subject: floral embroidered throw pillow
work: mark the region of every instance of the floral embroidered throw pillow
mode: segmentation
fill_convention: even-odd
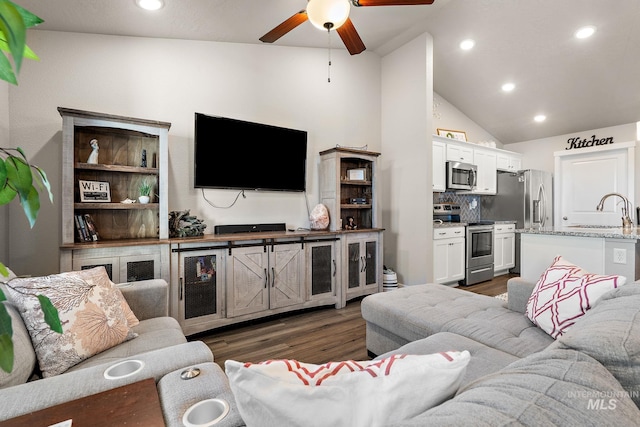
[[[131,311],[122,294],[109,279],[103,266],[90,269],[40,277],[18,278],[11,280],[7,289],[9,299],[17,306],[30,335],[43,377],[48,377],[60,374],[80,362],[96,354],[137,336],[130,328],[140,322]],[[37,298],[38,293],[48,297],[58,311],[63,331],[62,335],[51,330],[44,320],[44,315]]]

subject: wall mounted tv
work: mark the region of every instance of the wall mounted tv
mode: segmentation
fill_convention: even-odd
[[[298,130],[216,116],[210,116],[200,113],[195,113],[194,188],[205,188],[305,192],[306,172],[307,132]]]

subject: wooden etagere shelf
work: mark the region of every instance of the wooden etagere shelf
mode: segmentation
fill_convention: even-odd
[[[62,177],[62,232],[61,271],[76,270],[104,265],[113,281],[131,281],[161,277],[168,279],[168,133],[171,123],[64,108],[57,108],[63,120]],[[143,181],[151,185],[150,203],[139,203],[140,186]],[[98,142],[97,161],[93,150],[92,139]],[[80,181],[89,181],[81,187]]]

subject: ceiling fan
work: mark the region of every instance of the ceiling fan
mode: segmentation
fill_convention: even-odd
[[[362,53],[366,48],[349,17],[350,4],[356,7],[381,6],[420,5],[431,5],[435,0],[308,0],[307,8],[298,12],[262,36],[259,40],[266,43],[272,43],[307,20],[319,29],[336,30],[351,55]]]

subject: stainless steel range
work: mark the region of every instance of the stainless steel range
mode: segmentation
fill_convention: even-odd
[[[494,221],[481,221],[473,223],[469,223],[466,229],[466,270],[465,279],[460,282],[463,285],[469,285],[493,279],[494,269]]]

